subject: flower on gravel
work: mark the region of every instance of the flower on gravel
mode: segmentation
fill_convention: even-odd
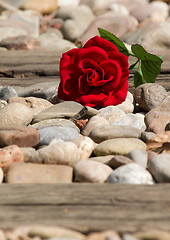
[[[98,36],[96,36],[87,41],[83,48],[79,49],[73,49],[68,51],[63,54],[60,63],[60,77],[61,79],[58,90],[58,97],[63,100],[74,101],[78,102],[84,106],[97,107],[105,107],[109,105],[116,105],[122,103],[126,98],[127,93],[128,89],[128,82],[129,70],[128,57],[118,51],[117,47],[112,43],[107,40],[102,38]]]

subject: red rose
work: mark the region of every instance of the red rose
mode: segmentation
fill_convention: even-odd
[[[128,64],[128,57],[120,53],[114,44],[98,36],[95,36],[86,43],[82,49],[73,49],[63,54],[60,63],[60,75],[61,79],[58,90],[58,97],[63,100],[76,101],[80,103],[85,106],[96,107],[94,106],[105,107],[111,105],[116,105],[122,103],[125,99],[127,94],[128,88],[128,82],[127,80],[129,75]]]

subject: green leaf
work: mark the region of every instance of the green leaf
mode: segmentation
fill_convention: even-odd
[[[148,83],[151,82],[153,83],[160,72],[161,69],[162,59],[157,56],[153,54],[148,53],[142,46],[138,44],[133,44],[131,48],[135,56],[140,60],[141,60],[141,69],[144,81]]]
[[[130,54],[124,43],[118,38],[113,34],[108,31],[101,28],[98,28],[98,29],[100,36],[101,37],[111,42],[112,43],[118,48],[119,52],[127,56],[131,55]]]
[[[142,75],[140,72],[141,71],[137,71],[134,75],[134,86],[135,88],[139,86],[140,85],[145,83]]]

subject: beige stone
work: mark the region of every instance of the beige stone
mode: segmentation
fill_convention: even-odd
[[[39,226],[33,225],[35,226],[30,226],[28,231],[28,235],[33,238],[37,236],[39,236],[43,239],[51,239],[55,238],[60,239],[60,238],[64,240],[64,239],[68,239],[69,240],[70,238],[76,240],[86,240],[86,238],[83,234],[73,230],[68,229],[63,227],[45,226]]]
[[[81,135],[88,136],[90,132],[94,129],[99,126],[105,125],[109,125],[108,121],[102,117],[97,115],[97,116],[92,117],[88,122],[84,128],[81,133],[83,134]]]
[[[0,183],[2,183],[4,175],[1,167],[0,169]]]
[[[151,131],[157,134],[160,133],[164,132],[165,130],[166,125],[170,122],[170,96],[168,96],[155,108],[148,112],[145,116],[145,122],[147,129],[145,130],[150,131]]]
[[[30,163],[12,163],[8,168],[6,175],[6,179],[7,183],[71,183],[72,181],[73,174],[73,170],[71,166],[51,165],[40,164]]]
[[[35,150],[37,149],[30,147],[22,147],[24,148],[20,148],[23,154],[24,160],[24,162],[37,163],[41,163],[41,157],[39,157],[39,155],[38,151]]]
[[[0,147],[3,147],[9,145],[13,145],[11,144],[17,145],[20,147],[28,147],[35,146],[39,143],[40,139],[40,135],[38,131],[35,129],[31,127],[23,126],[12,126],[10,127],[0,128]]]
[[[4,127],[14,126],[19,125],[27,125],[32,121],[33,117],[32,110],[22,104],[18,103],[11,103],[4,107],[5,108],[0,109],[0,124],[1,128]]]
[[[112,139],[106,140],[100,143],[94,150],[94,154],[97,156],[114,155],[126,155],[130,152],[136,149],[145,150],[147,148],[145,143],[138,139],[132,138],[114,138],[116,139]]]
[[[89,182],[104,183],[105,181],[112,172],[113,170],[108,166],[99,162],[90,160],[89,159],[87,160],[82,160],[77,163],[74,167],[74,169],[75,177],[76,181],[81,182]]]
[[[5,147],[1,149],[0,150],[0,166],[3,170],[3,172],[4,170],[5,172],[9,165],[10,165],[14,162],[23,162],[24,160],[24,158],[21,150],[18,146],[14,145],[10,145],[10,146]]]
[[[22,7],[25,9],[30,9],[35,10],[44,14],[46,14],[56,11],[58,7],[58,0],[26,0],[23,5]]]
[[[27,98],[19,97],[13,97],[12,99],[11,97],[8,103],[20,103],[26,106],[32,110],[34,116],[42,111],[47,108],[52,106],[54,105],[50,103],[50,102],[45,99],[33,97],[25,97]]]
[[[93,130],[90,132],[89,137],[93,139],[96,143],[99,143],[105,140],[117,138],[139,138],[141,134],[142,131],[136,128],[128,126],[118,126],[104,125],[106,126],[101,126],[97,127]]]
[[[38,150],[39,157],[41,162],[47,164],[57,164],[73,166],[80,160],[80,154],[77,145],[72,142],[66,142],[60,139],[53,139],[50,144],[46,147],[42,148]]]
[[[74,140],[73,141],[77,146],[79,150],[80,156],[80,160],[87,159],[89,158],[96,146],[96,143],[90,138],[86,136],[78,138],[77,138]]]

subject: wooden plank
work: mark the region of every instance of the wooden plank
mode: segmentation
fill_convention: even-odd
[[[103,184],[89,184],[77,183],[75,184],[21,184],[15,185],[5,184],[1,184],[0,191],[0,227],[3,228],[15,227],[19,225],[33,224],[56,225],[67,227],[85,233],[93,231],[99,231],[109,229],[113,229],[120,232],[143,230],[156,228],[157,229],[170,231],[170,184],[142,185]]]

